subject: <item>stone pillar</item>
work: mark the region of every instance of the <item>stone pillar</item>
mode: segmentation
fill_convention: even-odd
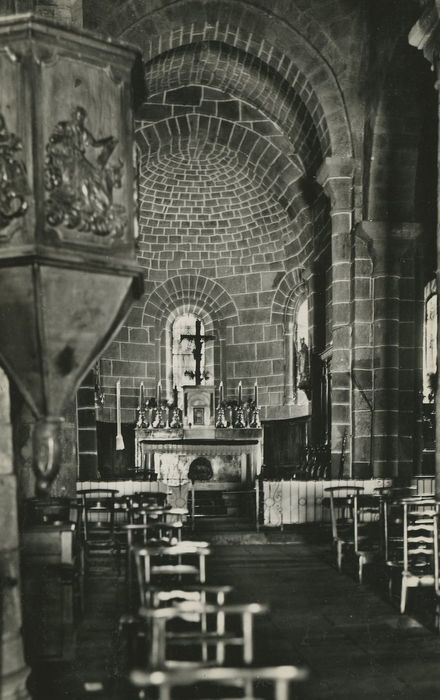
[[[0,368],[0,425],[2,438],[0,444],[0,573],[1,595],[0,620],[0,700],[26,700],[29,696],[26,689],[26,682],[29,671],[25,665],[21,632],[22,623],[21,612],[19,560],[19,547],[17,513],[17,485],[13,466],[12,431],[10,412],[9,383],[4,372]]]
[[[332,475],[337,477],[340,473],[342,452],[344,452],[344,463],[343,474],[349,478],[352,474],[351,462],[352,458],[351,441],[352,437],[351,372],[351,271],[352,245],[351,237],[353,221],[353,183],[354,161],[349,158],[326,158],[320,169],[317,178],[331,202],[331,218],[332,224],[331,243],[332,265],[332,393],[331,397],[332,423],[331,437]]]
[[[378,478],[393,477],[409,478],[413,470],[414,456],[414,440],[417,430],[418,381],[416,377],[420,362],[417,352],[416,334],[417,318],[417,292],[415,284],[416,256],[415,242],[420,234],[420,226],[414,223],[392,225],[388,222],[367,221],[362,223],[362,230],[365,237],[369,239],[373,263],[372,316],[372,331],[371,346],[373,351],[372,378],[373,435],[372,448],[373,476]]]

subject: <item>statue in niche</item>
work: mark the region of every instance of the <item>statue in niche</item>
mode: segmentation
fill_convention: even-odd
[[[304,338],[300,338],[300,345],[298,353],[298,389],[302,389],[310,401],[310,364],[309,349]]]

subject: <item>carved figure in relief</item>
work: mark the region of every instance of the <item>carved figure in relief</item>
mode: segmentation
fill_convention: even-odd
[[[26,171],[23,161],[18,158],[17,154],[22,148],[22,142],[15,134],[8,131],[4,116],[0,112],[0,229],[5,228],[12,220],[25,214],[28,207],[26,196],[30,192],[27,180]]]
[[[83,107],[78,106],[73,110],[71,121],[60,121],[55,127],[46,146],[45,190],[49,193],[46,217],[49,224],[55,227],[62,226],[103,237],[119,237],[124,234],[127,222],[124,207],[113,202],[113,191],[122,187],[123,163],[112,164],[108,162],[117,144],[117,140],[113,136],[97,139],[86,126],[87,113]]]

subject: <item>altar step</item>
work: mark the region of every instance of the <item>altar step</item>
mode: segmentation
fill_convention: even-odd
[[[213,517],[215,518],[227,516],[232,517],[238,517],[246,515],[252,517],[254,510],[254,492],[244,493],[230,492],[232,491],[198,490],[195,496],[195,506],[194,510],[196,518],[201,517]],[[189,494],[189,508],[191,513],[192,505],[192,493]]]
[[[277,528],[266,528],[257,532],[255,523],[246,518],[234,517],[215,517],[217,518],[201,519],[196,521],[195,529],[190,536],[194,538],[207,541],[214,545],[228,545],[241,544],[245,545],[268,544],[294,544],[301,541],[300,532],[302,528],[291,527],[282,531]]]

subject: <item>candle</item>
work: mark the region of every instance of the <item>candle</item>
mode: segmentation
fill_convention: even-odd
[[[220,381],[219,390],[219,403],[222,404],[223,400],[223,396],[224,388],[223,381]]]
[[[242,402],[242,382],[240,381],[238,385],[238,402],[240,406]]]
[[[118,379],[116,383],[116,450],[124,450],[124,443],[121,428],[121,389],[120,380]]]
[[[257,381],[255,381],[254,388],[254,401],[257,408],[258,405],[258,388]]]
[[[139,409],[141,410],[143,409],[144,399],[144,386],[143,382],[140,383],[139,396]]]
[[[157,386],[157,404],[160,405],[161,399],[161,382],[159,379]]]

